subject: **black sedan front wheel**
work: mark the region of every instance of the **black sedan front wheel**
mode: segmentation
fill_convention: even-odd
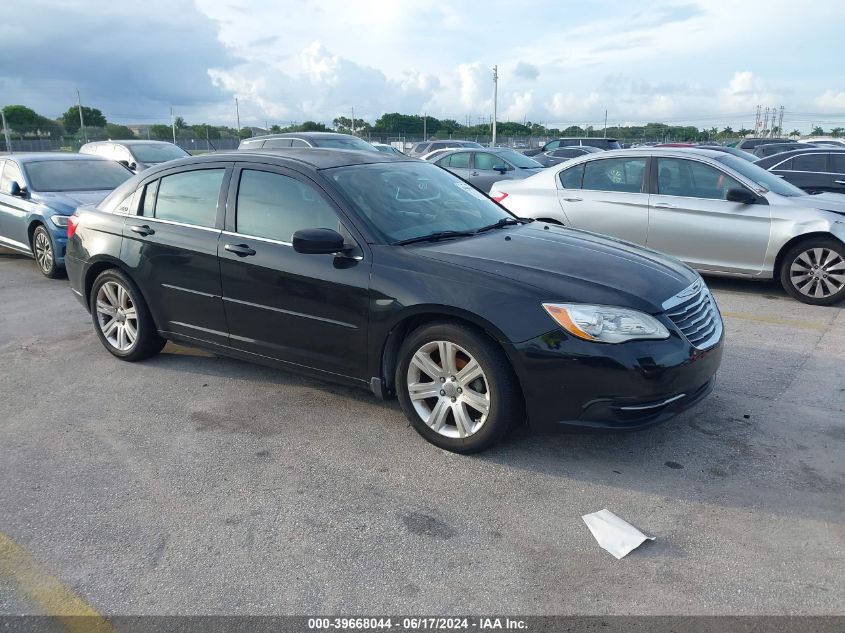
[[[833,238],[819,238],[801,242],[790,249],[784,257],[781,269],[781,282],[787,292],[801,302],[817,305],[834,305],[845,298],[845,246]]]
[[[416,430],[427,440],[439,447],[453,452],[466,453],[481,451],[499,440],[513,423],[521,418],[521,398],[516,378],[504,352],[484,334],[464,324],[442,322],[426,325],[412,332],[402,347],[395,377],[397,393],[404,412]]]

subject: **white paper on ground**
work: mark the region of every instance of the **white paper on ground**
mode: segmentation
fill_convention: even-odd
[[[639,546],[646,540],[655,540],[655,537],[645,535],[636,528],[606,509],[581,516],[585,523],[601,547],[618,559],[620,559]]]

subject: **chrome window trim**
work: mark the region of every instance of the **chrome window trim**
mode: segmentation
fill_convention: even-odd
[[[143,224],[148,222],[155,222],[163,224],[197,229],[212,232],[220,233],[221,229],[214,227],[208,227],[175,221],[140,215],[136,215],[134,216],[126,216],[137,218]]]

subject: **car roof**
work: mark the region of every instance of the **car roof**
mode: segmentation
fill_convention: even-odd
[[[360,138],[353,135],[334,132],[324,132],[310,131],[308,132],[292,132],[278,133],[254,136],[244,139],[240,142],[247,142],[259,140],[265,140],[277,138],[350,138]]]
[[[675,156],[679,157],[700,156],[705,156],[713,158],[718,158],[724,156],[724,153],[718,150],[713,150],[702,147],[679,148],[673,147],[640,147],[634,148],[604,151],[600,153],[591,153],[571,160],[575,161],[592,160],[616,157],[653,156]]]
[[[560,136],[562,137],[557,137],[551,140],[587,140],[594,141],[599,140],[611,142],[618,142],[618,139],[614,137],[564,137]]]
[[[788,160],[790,157],[808,154],[828,153],[841,154],[845,153],[845,147],[821,146],[807,146],[783,152],[782,152],[759,159],[755,164],[761,165],[766,165],[778,163]]]
[[[3,157],[6,159],[14,159],[21,163],[51,161],[76,160],[109,160],[103,157],[94,155],[63,152],[27,152],[23,153],[16,153]]]
[[[95,141],[91,141],[85,145],[94,145],[106,143],[125,145],[174,145],[174,143],[168,141],[141,139],[107,139],[109,140]]]
[[[165,169],[175,166],[208,162],[219,162],[223,160],[236,160],[252,162],[264,162],[268,159],[280,165],[293,164],[319,170],[337,167],[378,163],[403,162],[422,162],[416,159],[398,154],[358,150],[309,148],[283,148],[279,149],[244,149],[222,152],[218,152],[183,158],[163,164]]]

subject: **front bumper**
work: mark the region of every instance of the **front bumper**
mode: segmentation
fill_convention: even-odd
[[[514,364],[522,385],[530,425],[537,428],[572,427],[619,429],[632,429],[662,422],[699,402],[712,391],[722,356],[723,338],[707,350],[696,349],[676,331],[666,340],[636,341],[620,344],[598,344],[570,337],[560,330],[555,330],[544,335],[516,345]]]

